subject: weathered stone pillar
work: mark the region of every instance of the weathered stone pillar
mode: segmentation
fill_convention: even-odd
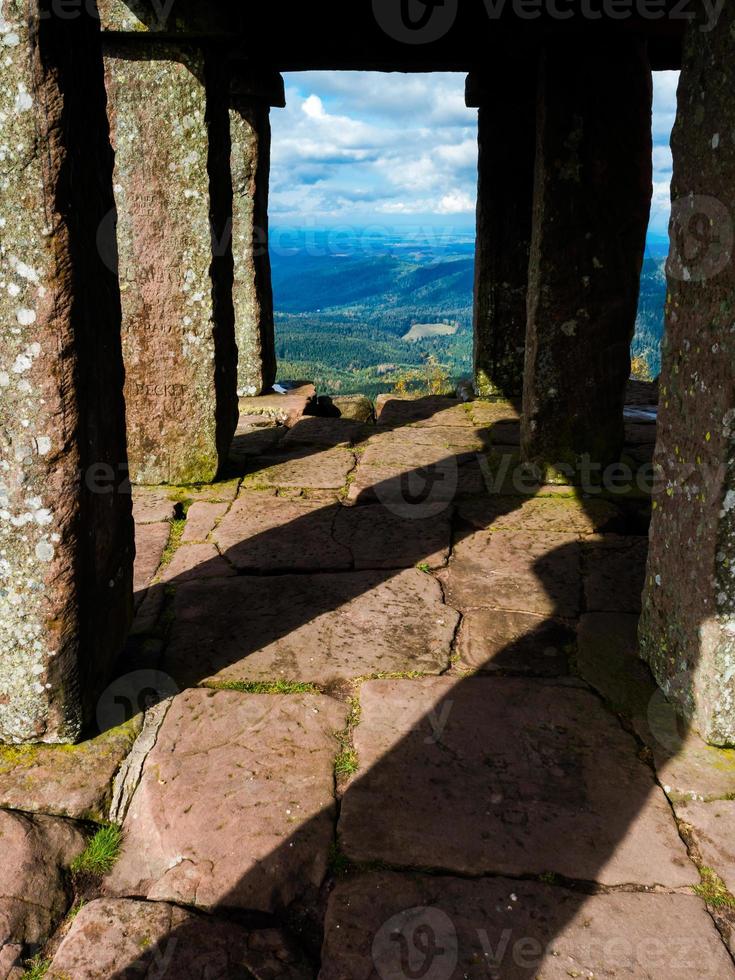
[[[113,207],[112,160],[106,115],[99,24],[81,7],[72,18],[57,15],[51,0],[5,0],[0,13],[0,131],[4,157],[0,171],[0,590],[0,742],[73,741],[89,719],[128,630],[132,607],[133,532],[131,498],[127,487],[119,292],[115,275],[104,265],[95,244],[98,225]]]
[[[145,40],[105,40],[105,63],[112,137],[116,155],[114,184],[118,211],[117,233],[123,309],[123,347],[126,371],[126,397],[131,475],[134,482],[151,484],[209,482],[214,478],[229,449],[237,420],[236,363],[232,301],[232,256],[228,222],[231,204],[226,98],[221,97],[219,82],[210,82],[203,52],[197,48]]]
[[[234,273],[233,300],[235,319],[235,336],[238,349],[238,396],[258,395],[272,386],[276,378],[276,364],[272,286],[268,238],[268,208],[271,134],[270,106],[286,106],[283,78],[278,74],[256,75],[236,68],[232,79],[230,119],[233,202],[232,228]]]
[[[488,71],[468,76],[466,104],[478,107],[478,187],[474,306],[474,369],[476,392],[483,397],[513,397],[522,395],[527,314],[528,272],[534,179],[536,124],[537,55],[530,54],[522,59],[515,52],[507,57],[495,53]]]
[[[674,160],[673,183],[672,249],[668,267],[668,294],[656,461],[661,470],[660,491],[655,498],[647,577],[640,630],[641,649],[663,689],[707,740],[717,745],[735,745],[735,266],[733,262],[735,203],[735,7],[727,5],[715,30],[703,33],[696,24],[689,29],[679,92],[679,111],[672,141]]]
[[[538,465],[547,480],[567,482],[576,472],[580,459],[588,454],[593,465],[605,466],[619,459],[622,447],[624,390],[630,373],[630,345],[634,331],[641,269],[652,195],[651,72],[642,40],[621,37],[607,43],[548,43],[540,61],[537,155],[529,284],[522,443],[524,458]]]

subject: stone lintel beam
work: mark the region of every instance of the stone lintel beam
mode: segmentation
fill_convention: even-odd
[[[635,327],[641,271],[652,194],[651,73],[644,42],[628,37],[611,42],[590,43],[584,48],[548,42],[540,60],[536,171],[528,299],[522,449],[525,460],[536,465],[544,480],[574,483],[587,460],[601,469],[618,460],[622,451],[624,394],[630,371],[630,346]]]
[[[507,57],[496,54],[485,72],[470,74],[467,81],[467,104],[478,106],[478,178],[477,233],[474,299],[474,371],[476,391],[482,396],[516,397],[522,395],[527,314],[528,267],[530,246],[535,157],[537,60],[520,59],[515,53]]]
[[[243,102],[249,105],[258,105],[281,108],[286,107],[285,85],[283,77],[279,72],[258,68],[250,65],[237,63],[231,66],[231,73],[230,90],[234,101]]]
[[[96,0],[103,31],[134,35],[159,35],[181,39],[187,36],[191,38],[224,37],[231,35],[233,28],[233,14],[229,4],[196,0]]]
[[[232,254],[230,228],[232,203],[226,87],[215,64],[198,47],[151,42],[147,48],[132,49],[105,41],[105,66],[113,144],[116,151],[114,184],[118,211],[117,235],[123,310],[123,348],[126,370],[126,398],[131,477],[135,483],[153,484],[209,482],[215,477],[229,449],[237,420],[236,359],[232,297]]]
[[[640,628],[641,651],[666,694],[705,739],[715,744],[735,746],[735,272],[733,263],[735,180],[735,110],[732,95],[735,84],[735,8],[728,3],[716,31],[704,32],[694,23],[686,40],[677,121],[672,139],[673,159],[671,251],[668,267],[668,298],[655,464],[660,469],[659,492],[655,495],[647,575]]]
[[[75,740],[94,717],[95,704],[109,677],[131,621],[133,541],[132,503],[127,478],[120,323],[120,296],[116,277],[97,246],[98,227],[113,213],[112,168],[98,21],[82,8],[71,18],[56,16],[51,0],[6,0],[0,13],[0,140],[6,148],[0,178],[0,322],[0,626],[0,742],[62,742]]]

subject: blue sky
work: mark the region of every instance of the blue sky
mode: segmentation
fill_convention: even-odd
[[[306,72],[286,75],[287,109],[273,109],[273,161],[271,183],[271,217],[276,226],[311,227],[383,225],[388,229],[422,226],[447,233],[467,231],[473,229],[476,192],[476,110],[464,107],[464,74],[409,75],[347,72]],[[668,143],[675,112],[677,72],[655,74],[654,137],[655,188],[651,232],[666,235],[671,159]]]

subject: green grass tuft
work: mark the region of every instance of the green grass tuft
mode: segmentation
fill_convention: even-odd
[[[735,898],[728,890],[722,880],[713,869],[703,865],[700,869],[701,883],[694,887],[694,891],[710,906],[714,908],[724,908],[735,909]]]
[[[252,694],[282,694],[319,693],[318,689],[314,684],[279,680],[274,682],[256,681],[234,681],[214,682],[205,686],[212,689],[219,690],[233,691]]]
[[[170,528],[169,539],[163,552],[159,572],[170,564],[176,551],[180,544],[186,525],[186,521],[185,517],[179,518],[177,517],[170,521]]]
[[[343,748],[336,757],[334,766],[335,776],[342,778],[347,778],[355,774],[359,768],[357,753],[351,748]]]
[[[428,574],[431,572],[431,568],[428,562],[421,562],[417,564],[416,568],[421,571]]]
[[[112,869],[120,853],[123,837],[122,830],[117,826],[110,824],[100,828],[88,843],[84,851],[72,863],[71,870],[74,875],[88,875],[94,877],[102,877]]]
[[[39,955],[27,961],[24,965],[25,969],[21,976],[21,980],[42,980],[46,975],[51,965],[51,961],[43,958]]]

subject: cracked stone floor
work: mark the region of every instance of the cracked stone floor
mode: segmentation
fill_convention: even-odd
[[[0,750],[0,977],[103,978],[317,978],[322,980],[599,977],[670,978],[735,977],[735,751],[711,749],[680,724],[637,656],[636,627],[645,566],[649,502],[643,494],[575,496],[562,486],[520,491],[511,478],[518,445],[518,415],[511,404],[380,398],[377,419],[304,417],[305,394],[297,394],[245,400],[227,475],[209,487],[136,489],[136,620],[118,677],[98,702],[99,733],[76,748],[34,747]],[[99,825],[109,820],[122,827],[122,850],[105,871],[68,871]],[[636,466],[651,459],[656,415],[640,396],[628,412],[626,456]],[[23,974],[33,954],[39,973]]]

